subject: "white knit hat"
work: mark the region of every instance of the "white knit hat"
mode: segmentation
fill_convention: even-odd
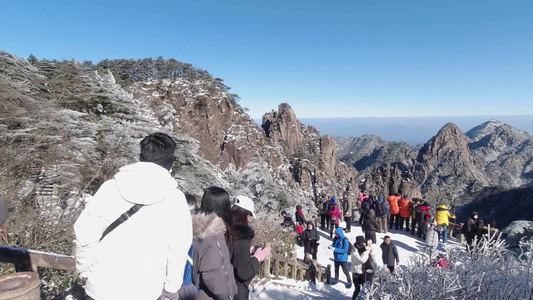
[[[254,204],[252,200],[248,197],[241,195],[235,199],[234,205],[238,206],[251,212],[252,215],[255,219],[254,208]]]

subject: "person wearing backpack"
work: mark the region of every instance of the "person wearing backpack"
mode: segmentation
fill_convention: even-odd
[[[366,244],[364,236],[357,236],[354,246],[354,250],[351,254],[351,268],[353,283],[356,287],[352,296],[352,300],[355,300],[359,293],[363,284],[365,283],[365,271],[363,266],[370,260],[373,251],[372,244]]]
[[[270,247],[256,248],[251,246],[251,242],[255,236],[255,232],[249,225],[251,218],[255,218],[253,201],[248,197],[242,195],[235,198],[234,203],[231,209],[235,234],[235,241],[231,252],[231,261],[238,290],[236,299],[245,300],[249,299],[249,285],[252,279],[258,274],[261,262],[267,257],[269,257],[271,251]]]
[[[85,278],[85,291],[87,299],[155,299],[161,297],[176,298],[178,290],[183,283],[184,269],[193,235],[191,217],[185,196],[170,173],[175,157],[176,143],[172,137],[163,133],[156,133],[146,136],[140,143],[140,161],[123,167],[110,179],[103,183],[88,203],[74,224],[76,255],[76,269],[80,275],[76,280],[82,285]]]
[[[379,194],[378,199],[376,206],[376,211],[377,231],[379,233],[388,233],[387,212],[385,205],[384,196]]]
[[[346,238],[342,229],[337,227],[335,230],[335,237],[332,244],[327,249],[333,249],[334,261],[334,267],[335,277],[332,285],[336,284],[339,280],[339,268],[342,268],[347,280],[346,288],[351,288],[352,283],[350,275],[347,268],[348,254],[350,247],[350,241]]]

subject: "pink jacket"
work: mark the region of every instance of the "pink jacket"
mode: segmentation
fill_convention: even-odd
[[[330,215],[330,222],[335,224],[339,224],[339,220],[342,216],[341,212],[338,210],[336,206],[335,205],[333,210],[328,210],[328,214]],[[335,215],[335,222],[333,222],[334,218]]]

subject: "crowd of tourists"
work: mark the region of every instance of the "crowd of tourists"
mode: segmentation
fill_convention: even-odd
[[[339,274],[341,269],[346,277],[346,288],[351,288],[354,284],[353,300],[358,295],[363,284],[368,278],[367,270],[372,270],[373,249],[377,242],[376,233],[384,234],[383,241],[379,246],[382,254],[381,260],[384,267],[392,274],[400,262],[398,251],[388,234],[390,232],[404,232],[423,240],[426,248],[433,251],[440,243],[446,247],[449,233],[450,219],[456,219],[453,205],[451,213],[446,205],[440,203],[434,211],[429,202],[416,198],[411,199],[406,195],[394,193],[386,197],[382,195],[370,195],[359,191],[356,199],[351,199],[349,191],[345,191],[340,201],[324,195],[318,206],[320,217],[320,230],[324,231],[332,242],[328,249],[333,250],[334,272],[332,284],[339,282]],[[283,211],[284,225],[297,231],[300,245],[304,247],[304,257],[316,259],[320,237],[313,221],[306,221],[302,207],[298,204],[295,215],[296,223]],[[471,249],[487,230],[482,221],[478,219],[478,214],[474,211],[465,223],[460,232],[466,237],[467,249]],[[352,222],[357,222],[365,235],[357,236],[353,245],[344,234],[351,232]],[[441,254],[435,260],[435,265],[441,267],[449,267],[445,256]],[[351,259],[351,276],[350,276],[347,263]],[[340,229],[341,220],[344,221],[345,227]],[[489,227],[493,228],[495,224],[491,221]]]

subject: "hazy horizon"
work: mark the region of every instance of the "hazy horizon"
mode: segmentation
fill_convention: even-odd
[[[307,126],[313,126],[319,131],[321,135],[328,134],[334,137],[359,137],[366,134],[376,135],[387,141],[405,142],[411,145],[416,145],[425,143],[438,133],[439,130],[447,123],[451,122],[457,125],[463,133],[490,120],[498,120],[511,126],[524,131],[531,135],[533,131],[533,115],[509,116],[511,115],[501,116],[459,116],[437,117],[364,117],[342,118],[299,118],[298,120]],[[255,120],[260,124],[262,120]]]

